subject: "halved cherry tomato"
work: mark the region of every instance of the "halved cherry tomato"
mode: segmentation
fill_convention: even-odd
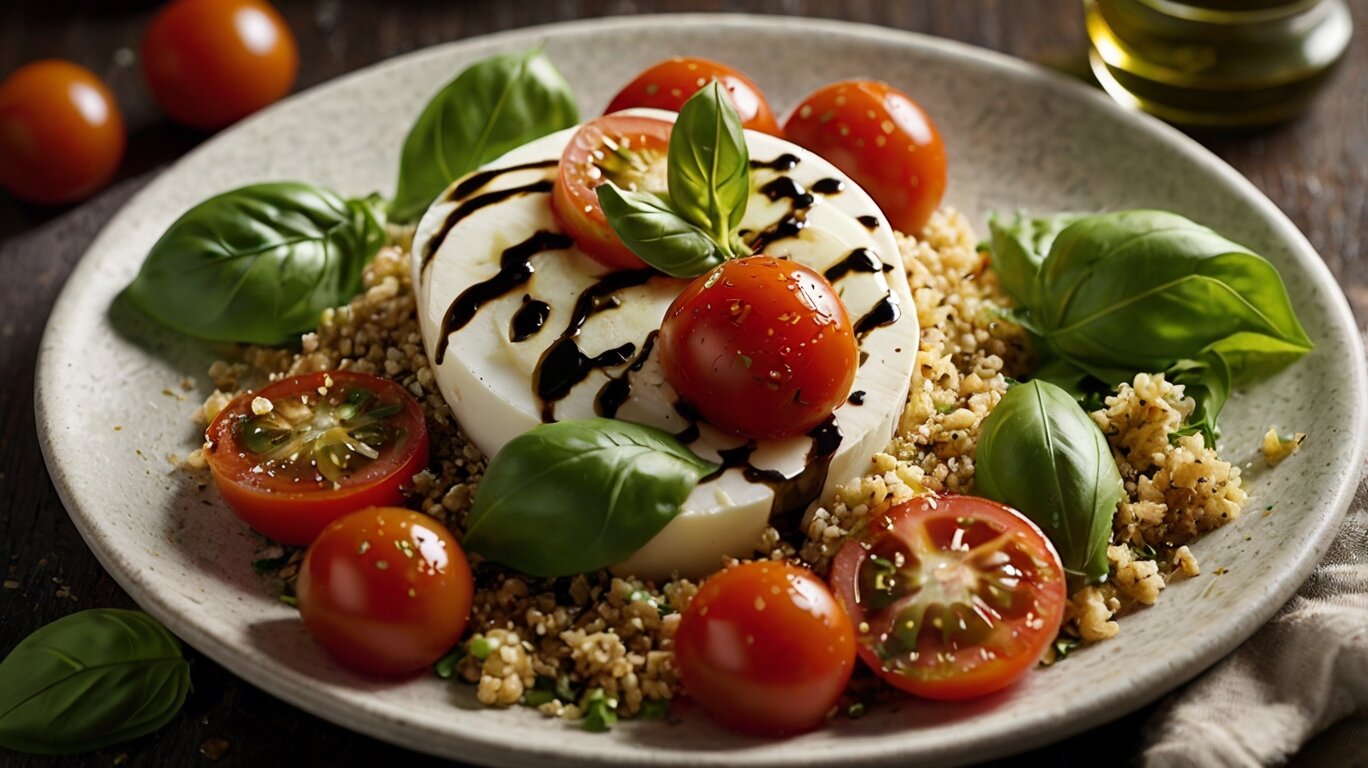
[[[780,562],[758,561],[728,568],[708,578],[683,614],[674,640],[677,665],[686,693],[717,721],[739,731],[764,735],[780,735],[805,731],[820,724],[842,695],[854,667],[855,639],[851,623],[823,582],[806,569]]]
[[[617,269],[643,269],[647,265],[621,241],[611,227],[599,203],[595,188],[609,180],[622,188],[663,194],[667,191],[666,160],[672,124],[658,119],[628,116],[606,116],[584,124],[571,139],[562,156],[552,198],[552,210],[558,221],[582,250],[606,266]]]
[[[805,433],[826,419],[848,396],[858,367],[858,349],[847,310],[825,277],[793,261],[760,255],[731,260],[694,280],[672,303],[665,315],[658,341],[660,358],[668,381],[705,419],[724,430],[749,437],[774,438]]]
[[[328,652],[351,669],[378,675],[395,676],[417,672],[435,663],[459,640],[466,626],[472,604],[473,578],[466,557],[450,531],[438,521],[426,515],[400,508],[371,508],[347,515],[326,527],[309,548],[300,569],[296,592],[300,611],[307,628]]]
[[[604,113],[608,114],[631,108],[655,108],[679,112],[686,101],[704,86],[713,81],[720,82],[729,92],[743,127],[778,136],[783,135],[767,101],[754,82],[740,72],[724,64],[702,58],[676,57],[658,63],[644,70],[615,96]]]
[[[875,199],[893,227],[907,234],[919,234],[941,202],[947,182],[946,154],[933,120],[910,97],[885,83],[868,80],[838,82],[822,88],[806,97],[785,123],[784,134],[789,140],[823,156],[855,180]]]
[[[860,657],[887,682],[913,694],[937,700],[958,700],[985,695],[1012,684],[1038,662],[1060,628],[1067,599],[1062,565],[1051,543],[1029,519],[1002,504],[974,496],[920,496],[894,507],[874,521],[862,536],[848,540],[835,558],[830,579],[838,599],[857,626]]]
[[[274,540],[293,545],[307,545],[331,522],[348,513],[370,506],[401,504],[404,500],[403,488],[428,464],[429,440],[421,407],[400,384],[346,370],[291,377],[237,397],[218,414],[206,432],[208,462],[221,496],[246,523]]]
[[[0,84],[0,184],[25,201],[49,205],[73,202],[89,195],[107,183],[117,171],[125,146],[125,129],[117,104],[105,84],[92,72],[74,63],[58,60],[41,60],[21,67]]]
[[[226,126],[280,99],[290,91],[298,71],[298,50],[292,31],[272,5],[264,0],[172,0],[157,13],[144,36],[141,52],[143,70],[154,97],[170,117],[193,127],[210,130]]]

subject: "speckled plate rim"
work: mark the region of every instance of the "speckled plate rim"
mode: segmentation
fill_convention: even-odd
[[[783,765],[818,764],[823,756],[760,748],[705,753],[604,750],[546,740],[514,741],[481,728],[478,718],[451,717],[442,729],[414,724],[383,707],[343,701],[282,663],[227,643],[175,609],[140,571],[102,538],[97,519],[101,499],[79,496],[63,465],[63,454],[80,449],[79,437],[63,429],[64,400],[58,356],[53,352],[74,318],[85,311],[74,288],[92,277],[96,267],[87,258],[76,268],[51,314],[41,347],[36,379],[36,414],[41,447],[55,486],[75,525],[105,568],[140,605],[194,647],[265,691],[333,722],[403,746],[455,758],[501,764],[536,765],[544,761],[588,765],[640,763]],[[1325,552],[1351,500],[1368,446],[1368,371],[1360,349],[1347,357],[1349,389],[1357,395],[1345,406],[1351,434],[1361,438],[1346,446],[1335,472],[1331,507],[1320,515],[1309,539],[1302,543],[1292,567],[1276,575],[1273,583],[1227,624],[1198,634],[1181,663],[1147,671],[1130,687],[1093,695],[1063,716],[1056,710],[1033,712],[995,728],[984,728],[973,738],[907,752],[896,732],[842,752],[840,761],[860,764],[957,763],[1014,753],[1053,741],[1128,713],[1192,678],[1246,639],[1289,599]],[[678,21],[738,30],[760,26],[803,34],[836,33],[857,45],[862,41],[903,46],[952,61],[975,61],[1047,91],[1065,91],[1102,109],[1119,110],[1105,95],[1047,70],[1001,54],[950,41],[868,25],[810,19],[732,14],[680,14],[668,16],[616,17],[519,29],[429,48],[352,73],[320,88],[358,78],[375,77],[425,58],[476,45],[526,46],[566,32],[627,33],[636,28]],[[1253,203],[1269,222],[1275,235],[1287,242],[1317,288],[1331,302],[1334,329],[1358,338],[1357,326],[1335,278],[1294,225],[1246,179],[1190,138],[1148,116],[1130,113],[1121,118],[1158,137],[1171,149]],[[266,121],[292,98],[249,119],[243,125]],[[127,204],[131,210],[161,181],[157,181]],[[204,144],[206,148],[231,139],[232,129]],[[90,249],[101,247],[103,232]]]

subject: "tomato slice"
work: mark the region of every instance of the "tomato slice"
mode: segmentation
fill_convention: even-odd
[[[826,158],[852,178],[875,199],[893,227],[907,234],[919,234],[939,205],[947,184],[947,162],[942,140],[933,122],[923,109],[907,95],[885,83],[871,80],[854,80],[830,84],[809,95],[790,116],[783,128],[787,139]]]
[[[750,437],[775,438],[804,434],[825,420],[848,396],[858,368],[858,347],[847,311],[830,283],[819,273],[789,260],[760,255],[731,260],[692,281],[668,308],[659,337],[660,358],[668,381],[703,417],[722,430]]]
[[[572,138],[562,156],[552,198],[553,213],[561,225],[583,251],[612,269],[639,269],[648,266],[624,244],[612,229],[599,203],[595,188],[609,180],[622,188],[664,194],[668,189],[666,165],[671,123],[653,118],[614,115],[599,118],[584,124]]]
[[[220,412],[206,431],[208,462],[220,494],[240,517],[258,531],[284,544],[309,544],[325,526],[341,516],[364,507],[403,503],[405,486],[428,465],[429,440],[421,407],[403,387],[392,381],[344,370],[292,377],[239,396]]]
[[[344,516],[325,528],[310,546],[301,567],[296,591],[301,615],[308,629],[330,654],[350,668],[377,675],[397,676],[419,671],[434,663],[460,639],[468,620],[473,598],[473,580],[466,556],[448,529],[432,517],[401,508],[371,508]]]
[[[765,735],[780,735],[805,731],[821,723],[842,695],[854,667],[855,641],[851,623],[823,582],[809,570],[781,562],[759,561],[730,567],[708,578],[681,617],[674,641],[677,667],[687,694],[715,719],[734,730]]]
[[[675,57],[660,62],[644,70],[616,95],[605,110],[605,114],[632,108],[654,108],[679,112],[685,102],[704,86],[713,81],[720,82],[727,90],[744,128],[782,137],[782,132],[766,99],[754,82],[745,75],[730,66],[706,59],[687,57]]]
[[[830,578],[836,594],[857,627],[860,657],[889,684],[914,694],[936,700],[958,700],[985,695],[1010,685],[1038,662],[1061,626],[1067,597],[1063,568],[1051,543],[1031,521],[1007,506],[974,496],[921,496],[895,506],[871,524],[862,537],[849,539],[836,556]]]

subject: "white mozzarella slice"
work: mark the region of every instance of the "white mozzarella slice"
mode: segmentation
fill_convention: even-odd
[[[749,555],[767,523],[793,530],[809,506],[828,501],[835,486],[858,477],[891,438],[906,399],[918,342],[916,314],[893,233],[869,195],[827,161],[781,139],[747,130],[753,191],[742,227],[747,238],[775,236],[762,250],[824,272],[853,264],[833,283],[860,331],[861,362],[851,400],[834,412],[834,428],[783,440],[748,442],[693,421],[666,380],[654,350],[642,357],[643,346],[659,327],[668,306],[688,282],[656,274],[604,295],[609,306],[584,317],[572,339],[586,358],[607,357],[551,404],[536,392],[537,372],[547,350],[564,338],[585,292],[626,275],[610,272],[573,246],[552,216],[549,190],[559,158],[575,129],[568,129],[523,146],[454,185],[424,214],[415,236],[413,266],[421,330],[441,390],[467,434],[488,456],[546,419],[580,419],[600,415],[606,394],[626,382],[630,393],[612,415],[679,434],[697,454],[713,461],[749,459],[698,485],[672,523],[614,570],[650,578],[706,575],[720,567],[723,555]],[[544,302],[547,312],[540,331],[516,342],[511,335],[515,317],[530,302]],[[457,331],[445,319],[455,306],[469,311],[477,294],[487,298]],[[512,269],[500,269],[504,253],[530,243],[531,257],[507,259]],[[802,227],[795,230],[788,222],[802,196]],[[642,110],[646,114],[672,120],[675,114]],[[785,155],[797,161],[783,168]]]

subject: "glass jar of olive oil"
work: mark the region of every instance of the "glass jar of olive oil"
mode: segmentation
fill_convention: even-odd
[[[1328,77],[1348,46],[1352,25],[1344,0],[1084,0],[1092,70],[1102,85],[1119,103],[1136,106],[1172,123],[1193,127],[1252,127],[1275,123],[1297,115]]]

